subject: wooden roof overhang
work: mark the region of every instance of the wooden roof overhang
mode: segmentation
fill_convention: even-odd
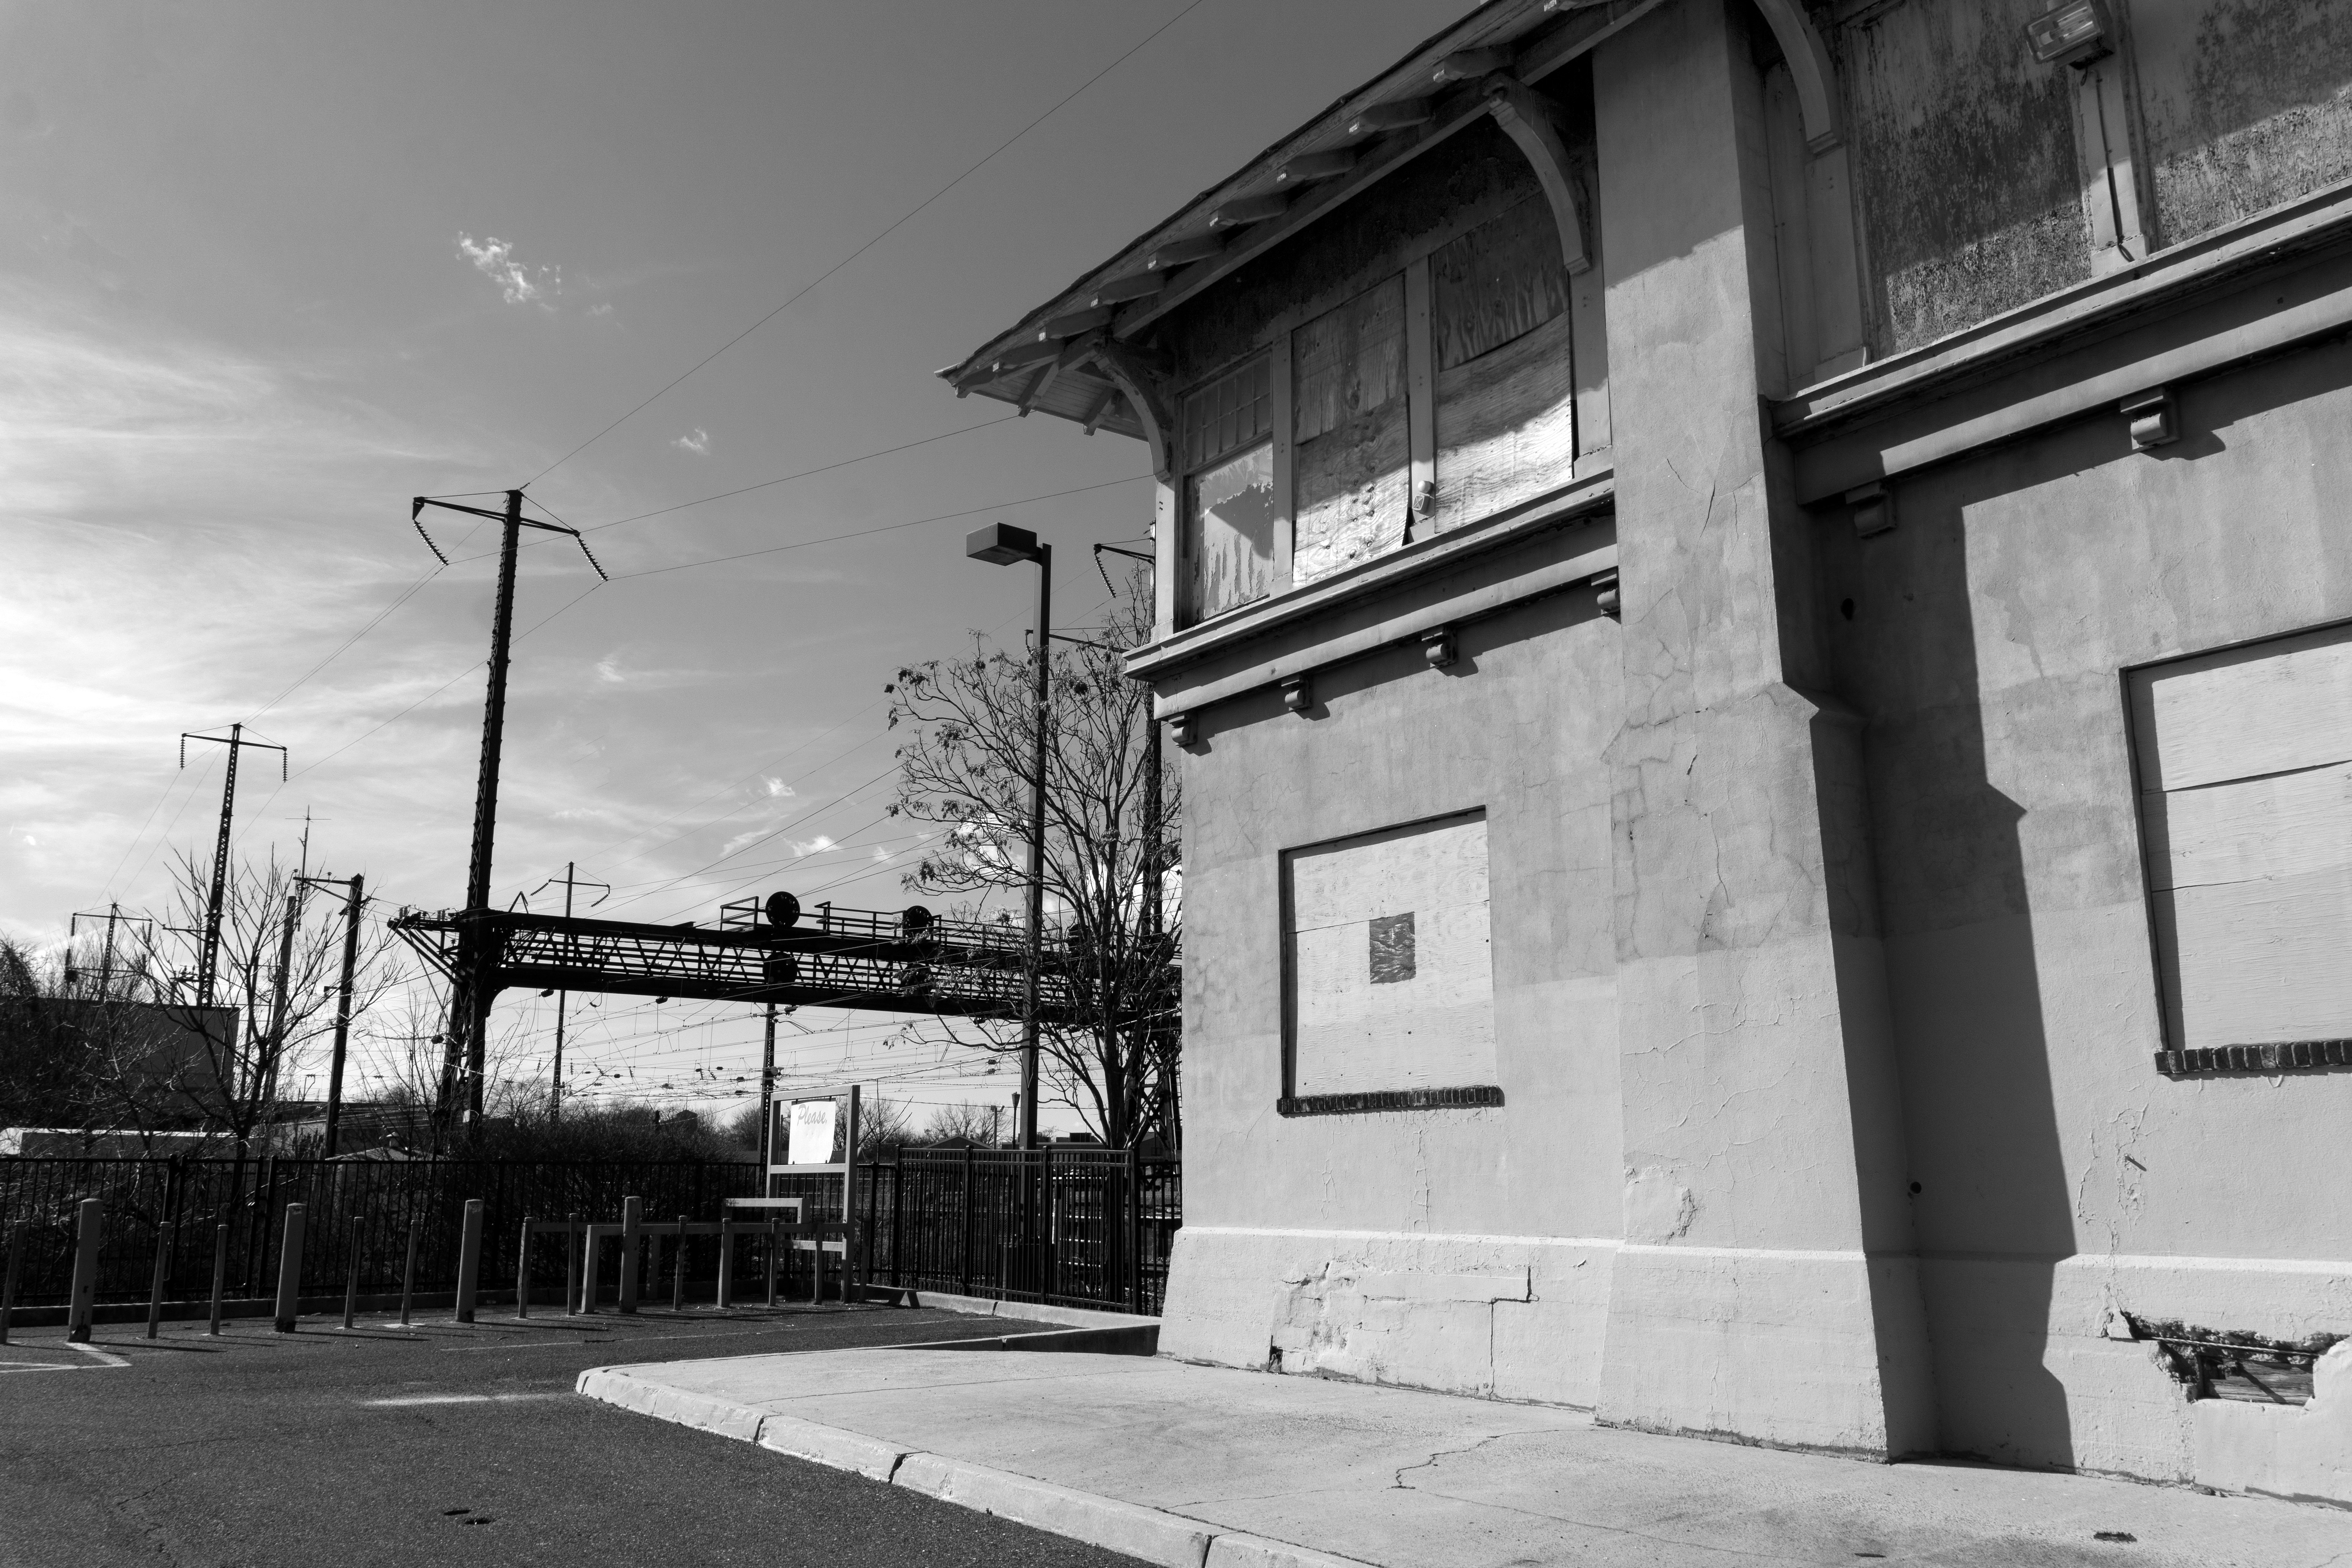
[[[1489,91],[1496,72],[1532,86],[1655,7],[1664,0],[1493,0],[1416,47],[1393,68],[1331,105],[957,363],[937,373],[962,395],[974,394],[1145,440],[1160,474],[1170,472],[1171,409],[1164,367],[1136,342],[1160,319],[1495,109]]]

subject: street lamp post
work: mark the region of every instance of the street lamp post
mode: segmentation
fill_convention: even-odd
[[[1034,668],[1034,671],[1032,781],[1028,832],[1029,878],[1026,921],[1027,957],[1024,994],[1018,1144],[1022,1150],[1036,1149],[1039,1068],[1038,1002],[1042,957],[1045,876],[1044,868],[1051,629],[1051,548],[1029,531],[996,522],[971,532],[966,540],[969,558],[1001,565],[1033,561],[1039,569]]]

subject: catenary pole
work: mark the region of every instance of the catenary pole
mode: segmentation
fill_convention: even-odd
[[[364,899],[364,874],[354,874],[348,881],[344,940],[322,1143],[322,1156],[331,1159],[339,1152],[340,1117],[357,956],[360,922]]]
[[[487,971],[490,955],[478,921],[488,910],[517,568],[523,492],[509,489],[501,519],[500,553],[480,752],[476,810],[465,909],[471,920],[461,937],[458,972],[452,992],[444,1073],[444,1115],[455,1107],[457,1073],[463,1070],[467,1120],[478,1121],[483,1111],[487,1017],[492,999]]]

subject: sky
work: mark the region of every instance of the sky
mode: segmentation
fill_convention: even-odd
[[[1032,613],[1030,574],[966,561],[963,532],[996,519],[1040,531],[1069,561],[1146,531],[1151,502],[1141,444],[954,395],[932,374],[1462,13],[1467,0],[901,0],[901,4],[278,3],[0,2],[0,933],[54,944],[75,911],[164,907],[175,853],[210,854],[225,748],[178,742],[240,721],[289,753],[247,752],[236,800],[238,854],[293,858],[309,812],[311,868],[365,877],[385,908],[462,903],[479,737],[497,527],[428,510],[444,569],[409,525],[407,499],[516,486],[589,535],[610,585],[564,540],[530,535],[519,586],[493,902],[532,892],[570,862],[614,889],[598,914],[646,921],[713,920],[723,900],[782,888],[859,907],[899,908],[908,828],[884,816],[893,763],[885,685],[902,663],[958,653],[974,629],[1017,644]],[[757,1069],[759,1022],[747,1006],[573,1002],[572,1093],[721,1107]],[[779,1052],[793,1086],[860,1079],[912,1106],[1008,1101],[1013,1074],[978,1075],[966,1054],[900,1042],[888,1017],[802,1010]],[[552,1004],[509,994],[499,1012],[528,1063],[551,1047]],[[1057,573],[1056,624],[1082,627],[1101,614],[1101,582]]]

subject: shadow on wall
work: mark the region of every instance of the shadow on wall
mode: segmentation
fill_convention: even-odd
[[[1990,782],[1962,504],[1906,510],[1895,531],[1860,542],[1834,518],[1844,543],[1830,552],[1832,623],[1842,687],[1870,717],[1864,738],[1891,1008],[1902,1079],[1914,1217],[1936,1376],[1940,1449],[2021,1466],[2072,1466],[2074,1438],[2064,1388],[2045,1365],[2056,1267],[2076,1248],[2053,1094],[2021,827],[2025,809]]]

